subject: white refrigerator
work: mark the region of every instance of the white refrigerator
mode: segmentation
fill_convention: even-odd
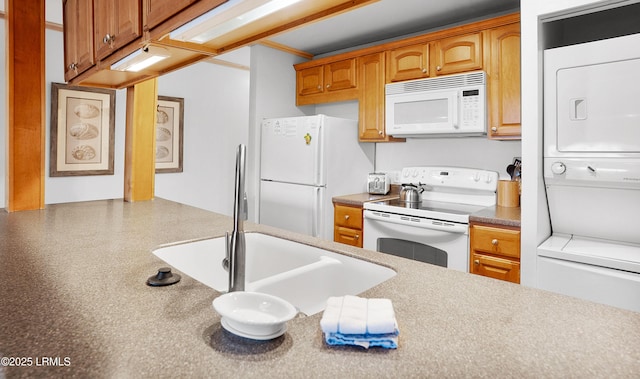
[[[259,219],[260,223],[329,240],[333,240],[333,207],[332,200],[334,196],[365,192],[367,174],[374,171],[374,144],[358,143],[358,121],[320,115],[310,116],[270,119],[263,120],[261,128],[260,182]]]

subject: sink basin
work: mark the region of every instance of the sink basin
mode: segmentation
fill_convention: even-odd
[[[246,233],[246,291],[259,292],[277,296],[286,300],[292,304],[300,311],[308,315],[314,314],[323,310],[327,298],[331,296],[356,295],[395,276],[396,272],[389,268],[369,262],[300,243],[260,233]],[[228,273],[222,268],[222,261],[225,256],[225,237],[216,238],[161,247],[152,253],[176,269],[206,285],[221,292],[228,291]]]

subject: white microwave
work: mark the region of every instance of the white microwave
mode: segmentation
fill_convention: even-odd
[[[463,74],[459,74],[386,84],[385,88],[386,100],[385,110],[386,112],[385,125],[386,134],[396,137],[434,137],[486,135],[486,75],[482,70]]]

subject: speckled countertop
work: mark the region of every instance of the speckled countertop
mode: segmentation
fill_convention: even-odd
[[[470,222],[479,222],[497,225],[520,227],[521,207],[513,207],[491,206],[493,207],[488,207],[470,215],[469,218]]]
[[[148,287],[144,281],[164,264],[150,252],[164,243],[221,235],[232,226],[229,217],[158,199],[149,202],[129,203],[117,200],[51,205],[42,211],[0,212],[0,353],[1,357],[0,378],[33,377],[125,378],[160,377],[295,377],[534,377],[638,377],[640,368],[640,314],[447,269],[248,223],[246,229],[269,233],[371,260],[394,268],[398,275],[361,295],[392,299],[401,331],[398,350],[364,349],[352,347],[337,348],[325,346],[319,324],[321,314],[293,319],[286,333],[272,341],[254,342],[224,332],[210,302],[221,294],[185,276],[177,285],[161,288]]]

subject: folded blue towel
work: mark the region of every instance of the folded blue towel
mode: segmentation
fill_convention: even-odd
[[[397,348],[399,332],[395,315],[391,301],[387,299],[366,299],[348,295],[343,297],[332,297],[327,300],[327,304],[321,320],[321,328],[325,335],[325,341],[330,345],[355,345],[367,348],[376,346],[386,348]]]

